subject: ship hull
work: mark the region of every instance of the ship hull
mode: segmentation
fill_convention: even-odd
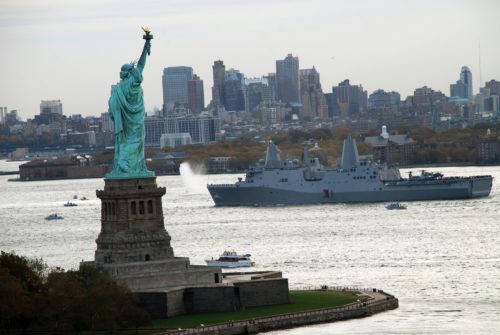
[[[401,201],[436,200],[449,200],[473,198],[488,196],[491,189],[492,177],[480,177],[478,178],[463,178],[455,181],[423,182],[399,182],[381,183],[377,185],[373,185],[368,189],[359,188],[354,185],[350,189],[342,190],[329,189],[325,185],[324,189],[319,183],[313,190],[309,188],[297,189],[289,189],[264,186],[240,184],[230,185],[209,185],[208,189],[216,206],[259,206],[282,205],[317,204],[332,203],[351,203]]]
[[[214,260],[207,260],[206,262],[208,266],[213,266],[217,267],[230,268],[249,267],[253,266],[251,261],[243,261],[229,262],[225,261],[225,262]]]

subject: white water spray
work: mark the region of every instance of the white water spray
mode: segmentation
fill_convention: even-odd
[[[193,168],[189,162],[184,162],[180,164],[179,171],[184,184],[189,193],[206,193],[207,191],[206,186],[206,182],[202,173],[205,167],[201,165],[195,168]]]

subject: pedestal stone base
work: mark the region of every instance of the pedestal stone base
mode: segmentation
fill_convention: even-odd
[[[96,241],[97,245],[95,256],[94,266],[100,267],[110,274],[114,280],[127,285],[131,289],[136,291],[159,290],[174,287],[212,284],[222,282],[222,274],[219,268],[204,266],[190,266],[189,258],[181,257],[175,257],[170,243],[171,237],[165,229],[161,198],[166,192],[165,188],[156,186],[156,178],[140,178],[136,179],[105,179],[105,189],[95,192],[102,202],[101,211],[101,231]]]

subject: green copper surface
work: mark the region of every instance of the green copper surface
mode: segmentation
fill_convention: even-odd
[[[145,129],[144,125],[145,111],[142,87],[141,86],[143,79],[142,73],[146,62],[146,58],[150,53],[152,35],[147,32],[144,36],[145,42],[141,56],[137,64],[126,64],[121,67],[120,76],[121,80],[117,85],[112,85],[111,94],[109,101],[109,112],[114,123],[115,145],[115,150],[113,170],[104,177],[107,179],[126,179],[155,177],[154,172],[147,170],[144,154]]]

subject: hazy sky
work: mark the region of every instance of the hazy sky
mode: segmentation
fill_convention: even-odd
[[[146,65],[143,85],[147,111],[162,104],[162,68],[169,66],[191,66],[203,80],[207,105],[211,95],[213,60],[222,59],[227,67],[238,69],[248,77],[259,77],[275,70],[275,59],[282,59],[289,53],[299,57],[300,68],[316,67],[320,74],[324,92],[330,92],[332,86],[347,78],[354,84],[361,84],[370,93],[379,88],[400,91],[402,98],[413,93],[414,88],[426,85],[449,95],[449,85],[458,79],[461,66],[468,65],[473,73],[474,93],[479,89],[479,47],[480,43],[482,82],[493,79],[500,80],[500,0],[431,0],[407,1],[267,0],[240,1],[236,0],[134,0],[0,0],[0,106],[16,109],[23,120],[39,113],[40,100],[62,100],[64,114],[98,115],[106,111],[111,85],[119,81],[120,66],[138,58],[143,46],[141,25],[150,26],[154,36],[151,55]]]

